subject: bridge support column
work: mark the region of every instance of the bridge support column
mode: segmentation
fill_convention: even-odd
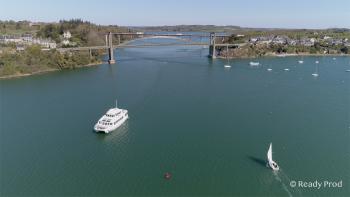
[[[215,42],[216,38],[216,34],[214,33],[210,33],[210,40],[209,53],[209,57],[213,59],[217,58],[216,57],[216,44]]]
[[[109,32],[108,37],[108,50],[109,58],[108,63],[111,64],[115,64],[114,56],[113,45],[112,38],[112,34],[113,33]]]

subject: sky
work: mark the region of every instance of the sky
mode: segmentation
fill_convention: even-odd
[[[244,27],[271,28],[350,28],[350,0],[209,0],[171,0],[98,0],[10,0],[0,0],[0,20],[28,20],[38,22],[56,22],[62,19],[67,19],[78,18],[98,24],[106,25],[137,26],[178,25],[184,24],[187,25],[195,24],[204,25],[208,24],[213,25],[236,25]]]

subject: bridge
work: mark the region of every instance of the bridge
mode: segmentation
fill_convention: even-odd
[[[137,48],[148,47],[171,46],[208,46],[209,50],[209,58],[216,58],[216,49],[219,47],[224,47],[228,50],[229,47],[240,47],[245,44],[234,44],[220,43],[220,39],[223,40],[229,36],[225,35],[217,35],[216,33],[190,34],[183,34],[179,33],[175,34],[174,33],[170,34],[164,33],[157,34],[153,33],[114,33],[110,32],[105,35],[105,45],[101,46],[74,47],[70,48],[58,48],[57,50],[61,52],[76,51],[89,51],[91,57],[92,50],[100,50],[107,49],[109,58],[108,59],[109,64],[115,64],[114,54],[114,50],[118,48]],[[160,43],[128,44],[136,39],[143,39],[146,38],[173,38],[182,40],[187,41],[184,43]],[[122,36],[129,38],[129,42],[122,42]],[[117,40],[117,44],[113,44],[113,37],[116,36]],[[203,38],[209,40],[206,42],[202,42]],[[199,39],[199,41],[193,41],[194,38]]]

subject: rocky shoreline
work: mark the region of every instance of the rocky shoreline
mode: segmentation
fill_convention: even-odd
[[[285,53],[281,54],[271,53],[267,53],[263,55],[252,55],[248,54],[240,55],[231,55],[230,52],[227,56],[225,52],[223,54],[219,53],[216,57],[216,58],[221,59],[244,59],[251,58],[270,57],[286,57],[305,56],[316,56],[314,57],[321,56],[329,56],[327,57],[336,56],[350,56],[350,54],[321,54],[303,53]]]
[[[10,79],[23,77],[35,75],[44,74],[49,72],[60,71],[63,69],[51,68],[51,69],[47,69],[34,72],[30,73],[17,73],[12,75],[8,75],[0,76],[0,80],[5,79]],[[82,65],[75,68],[79,68],[90,67],[100,65],[107,62],[100,62],[92,63],[84,65]]]

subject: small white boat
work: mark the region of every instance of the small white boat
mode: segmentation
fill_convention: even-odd
[[[315,73],[312,73],[312,76],[317,77],[319,76],[318,71],[318,65],[316,65]]]
[[[335,56],[334,58],[333,56],[333,60],[336,60]]]
[[[315,61],[316,64],[320,63],[318,62],[320,61]]]
[[[270,68],[268,68],[267,71],[272,71],[272,69]]]
[[[285,68],[284,71],[289,71],[290,69],[289,68]]]
[[[229,65],[224,65],[225,68],[231,68],[231,66]]]
[[[299,60],[298,62],[299,64],[303,64],[305,62],[303,60]]]
[[[279,167],[275,161],[273,161],[272,156],[272,144],[271,142],[268,150],[267,155],[268,164],[271,169],[275,171],[278,171],[279,169]]]
[[[252,66],[259,66],[261,64],[258,62],[250,62],[249,64]]]
[[[346,72],[350,72],[350,68],[349,70],[346,70]]]
[[[94,130],[97,132],[101,132],[108,133],[116,129],[125,122],[128,118],[128,110],[123,109],[119,109],[117,106],[117,100],[116,103],[116,107],[114,108],[109,109],[106,113],[106,114],[101,117],[96,124],[95,123]]]

